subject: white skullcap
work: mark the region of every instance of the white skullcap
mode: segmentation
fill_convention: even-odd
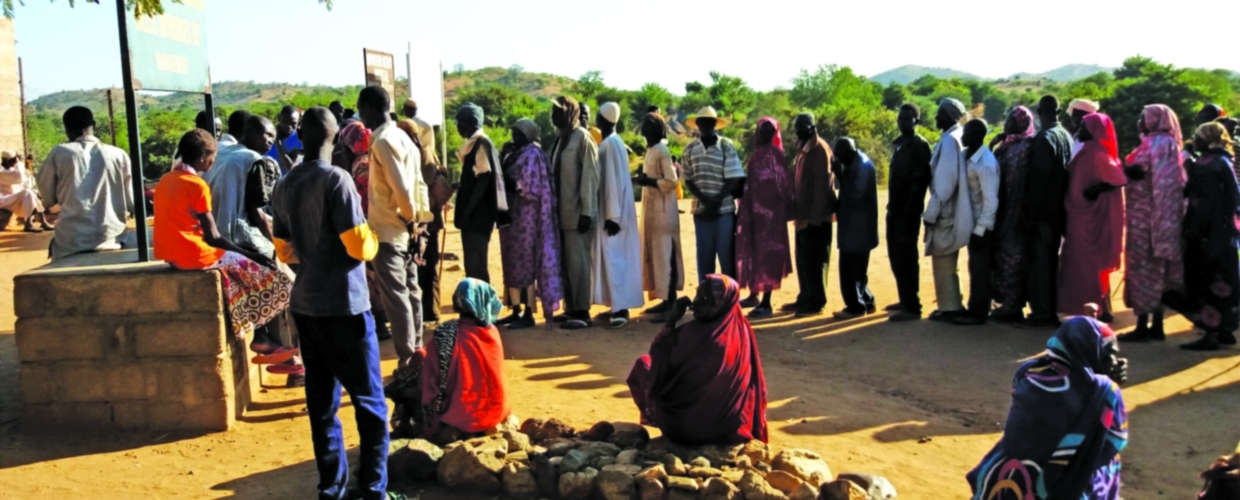
[[[614,102],[608,102],[601,105],[598,114],[608,121],[613,124],[617,124],[619,120],[621,110],[619,105]]]

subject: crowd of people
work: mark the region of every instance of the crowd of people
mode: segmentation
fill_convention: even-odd
[[[221,132],[205,112],[179,142],[175,163],[154,188],[154,253],[177,269],[218,269],[222,276],[230,329],[239,336],[251,331],[255,361],[304,385],[323,497],[340,498],[349,482],[340,421],[336,417],[341,386],[349,392],[356,410],[362,460],[356,492],[367,498],[384,496],[389,432],[446,442],[487,430],[507,417],[499,328],[533,328],[540,305],[549,328],[624,327],[649,298],[659,302],[641,313],[664,326],[627,378],[641,419],[675,440],[698,444],[766,440],[766,385],[750,320],[774,316],[771,294],[795,270],[800,293],[781,309],[802,317],[821,315],[827,303],[824,281],[833,235],[840,254],[838,276],[844,304],[833,316],[841,321],[876,313],[876,300],[867,283],[870,252],[879,245],[876,167],[848,136],[828,144],[808,112],[793,118],[795,161],[787,166],[780,124],[772,117],[758,120],[749,157],[743,162],[734,143],[717,132],[729,121],[708,105],[686,120],[694,136],[677,165],[667,148],[668,123],[658,109],[648,110],[639,123],[648,148],[636,175],[631,177],[628,149],[616,132],[623,110],[614,102],[603,103],[591,120],[588,108],[567,95],[554,99],[555,140],[545,149],[537,122],[526,117],[511,124],[512,141],[498,148],[485,133],[483,109],[467,102],[456,111],[461,176],[454,185],[436,153],[433,128],[417,118],[417,103],[409,99],[397,115],[385,89],[367,86],[358,96],[356,115],[340,106],[282,109],[276,123],[239,109]],[[1215,349],[1235,342],[1240,288],[1240,198],[1233,161],[1235,123],[1214,105],[1202,109],[1192,141],[1183,142],[1177,115],[1161,103],[1146,106],[1140,118],[1142,145],[1121,160],[1111,119],[1081,98],[1068,105],[1071,133],[1059,124],[1059,99],[1045,95],[1033,110],[1017,105],[988,145],[989,126],[952,98],[941,101],[933,120],[942,135],[933,147],[917,134],[922,112],[912,104],[901,105],[890,175],[885,239],[899,299],[887,309],[891,321],[920,320],[918,236],[932,262],[937,308],[928,319],[969,326],[998,321],[1059,328],[1044,354],[1019,368],[1005,436],[968,477],[978,499],[1015,488],[1040,498],[1114,498],[1127,425],[1120,395],[1128,364],[1118,356],[1118,341],[1162,340],[1165,306],[1181,312],[1204,332],[1188,349]],[[95,139],[90,110],[74,106],[63,115],[68,142],[51,150],[38,175],[43,201],[61,210],[50,250],[53,259],[119,246],[132,203],[128,155]],[[457,319],[440,322],[438,259],[448,208],[461,237],[465,277],[450,296]],[[679,296],[686,284],[677,202],[681,184],[692,194],[698,283],[694,299]],[[1126,303],[1139,315],[1136,330],[1117,337],[1111,329],[1110,275],[1123,261]],[[386,388],[379,367],[378,340],[392,338],[399,363]],[[488,272],[489,243],[498,226],[503,274],[498,293]],[[970,286],[967,304],[960,289],[957,261],[967,246]],[[28,223],[43,206],[9,192]],[[633,186],[643,190],[640,225]],[[608,312],[592,319],[596,304]]]

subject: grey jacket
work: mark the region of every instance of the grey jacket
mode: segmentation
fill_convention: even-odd
[[[576,230],[579,218],[584,215],[592,219],[594,224],[599,224],[598,216],[599,182],[600,177],[597,146],[586,129],[578,127],[566,139],[560,138],[553,149],[552,165],[554,178],[557,186],[559,215],[562,229],[571,231]]]

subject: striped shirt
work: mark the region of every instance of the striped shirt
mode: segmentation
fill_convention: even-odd
[[[726,180],[746,178],[737,151],[729,139],[720,136],[715,146],[706,147],[700,140],[696,140],[684,148],[682,162],[683,176],[686,181],[692,182],[702,194],[713,197],[719,195],[723,189]],[[731,193],[725,193],[717,214],[730,214],[736,211]],[[703,213],[704,208],[695,198],[693,215],[718,215]]]

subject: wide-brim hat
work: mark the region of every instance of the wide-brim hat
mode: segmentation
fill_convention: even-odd
[[[715,129],[719,129],[723,128],[729,124],[728,120],[720,117],[715,109],[711,106],[705,106],[696,113],[689,116],[686,120],[686,125],[690,128],[695,130],[698,128],[696,122],[696,118],[710,118],[716,121]]]

